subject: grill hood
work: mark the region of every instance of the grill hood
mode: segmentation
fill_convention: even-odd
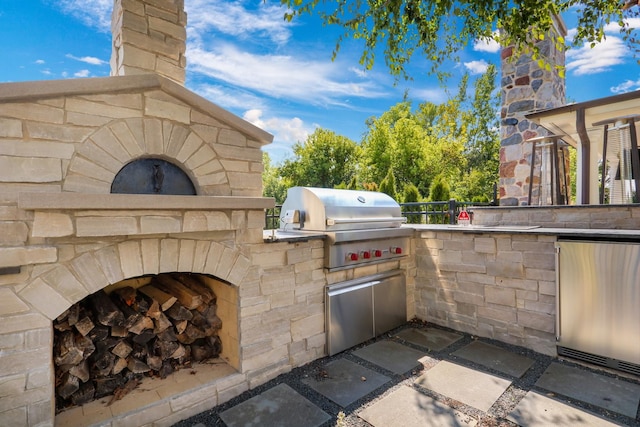
[[[280,219],[281,229],[289,230],[294,229],[310,231],[329,231],[362,230],[378,228],[398,228],[407,220],[401,214],[401,208],[396,201],[384,193],[364,191],[317,188],[309,187],[293,187],[288,190],[287,197],[282,207]]]

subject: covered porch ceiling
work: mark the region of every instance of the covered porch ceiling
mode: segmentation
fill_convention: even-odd
[[[601,141],[603,136],[603,125],[594,126],[594,124],[615,118],[640,114],[640,90],[618,95],[583,102],[570,104],[560,107],[530,113],[525,115],[527,119],[531,120],[553,133],[566,135],[564,141],[576,148],[580,142],[585,143]]]
[[[604,122],[611,122],[611,119],[640,115],[640,90],[579,103],[570,104],[560,107],[525,114],[526,118],[538,124],[554,134],[566,135],[561,139],[578,150],[578,194],[577,201],[581,204],[590,204],[597,203],[598,195],[598,188],[597,165],[602,156],[604,132]]]

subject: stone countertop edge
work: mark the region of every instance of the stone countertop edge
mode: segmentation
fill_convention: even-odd
[[[263,238],[265,243],[271,243],[286,242],[290,243],[301,242],[305,242],[311,240],[321,240],[327,238],[326,234],[318,232],[290,231],[292,232],[284,231],[277,229],[279,230],[263,230]]]
[[[231,196],[173,195],[139,194],[98,194],[76,193],[50,193],[28,192],[18,194],[18,208],[25,210],[163,210],[230,210],[237,209],[260,210],[274,208],[276,199],[261,197]]]
[[[549,235],[563,237],[588,238],[604,238],[627,239],[640,239],[640,230],[622,229],[587,229],[565,228],[549,228],[537,226],[507,225],[499,226],[477,225],[464,226],[458,225],[412,225],[411,227],[418,232],[425,231],[450,232],[459,232],[467,234],[515,234],[538,235]]]
[[[403,228],[411,228],[417,232],[427,231],[438,232],[451,232],[467,234],[500,234],[523,235],[545,235],[556,236],[564,238],[600,238],[631,240],[640,240],[640,230],[616,229],[585,229],[563,228],[548,228],[536,226],[478,226],[440,225],[404,225]],[[280,230],[264,230],[263,236],[266,243],[288,242],[291,243],[325,239],[326,235],[320,232],[315,232],[293,231],[289,232]]]

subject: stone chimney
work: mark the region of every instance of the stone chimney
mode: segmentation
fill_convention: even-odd
[[[117,76],[150,73],[155,73],[166,77],[184,86],[186,62],[185,52],[186,48],[186,26],[187,18],[184,9],[184,0],[114,0],[114,6],[112,16],[112,38],[111,76]]]
[[[501,82],[502,98],[501,121],[500,177],[500,205],[515,206],[526,204],[528,196],[531,154],[532,144],[523,142],[537,136],[545,136],[549,134],[545,129],[526,119],[524,114],[565,105],[565,80],[554,66],[565,66],[565,51],[556,47],[551,37],[546,37],[544,41],[537,42],[545,61],[552,66],[550,71],[540,67],[537,61],[532,59],[531,55],[525,54],[513,59],[514,52],[512,47],[503,48],[501,52],[502,77]],[[562,37],[566,37],[566,27],[560,16],[554,16],[554,25],[552,30]]]

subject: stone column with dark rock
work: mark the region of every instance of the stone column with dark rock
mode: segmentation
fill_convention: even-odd
[[[549,134],[547,130],[526,119],[525,114],[545,109],[558,107],[565,104],[565,81],[557,66],[565,67],[565,53],[563,49],[558,49],[550,36],[537,43],[545,64],[540,64],[529,54],[522,54],[518,58],[512,46],[503,48],[501,52],[501,64],[502,72],[501,85],[502,99],[501,122],[500,175],[500,206],[519,206],[527,203],[528,195],[532,143],[523,142],[531,138]],[[563,37],[567,34],[562,18],[555,16],[553,31]],[[546,63],[550,65],[550,70],[545,68]]]

